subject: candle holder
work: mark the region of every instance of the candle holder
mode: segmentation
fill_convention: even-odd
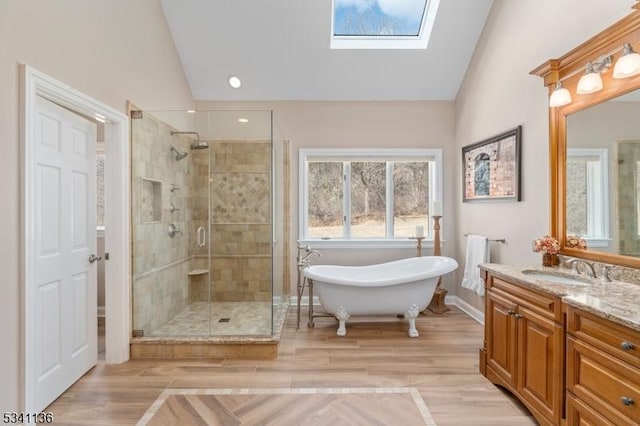
[[[448,292],[447,290],[441,287],[441,277],[439,277],[432,299],[427,307],[427,309],[436,314],[442,314],[450,310],[445,304],[444,301],[445,297]],[[440,224],[439,222],[442,216],[438,215],[432,216],[434,223],[434,256],[441,256],[440,239]]]
[[[422,255],[422,240],[426,239],[424,238],[426,237],[410,237],[408,238],[417,240],[417,246],[416,244],[417,253],[417,257],[421,257]]]

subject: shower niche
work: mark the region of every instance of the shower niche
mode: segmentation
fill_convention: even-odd
[[[142,191],[141,216],[141,222],[146,223],[160,222],[162,219],[162,182],[146,178],[141,178],[142,184],[141,193]]]
[[[140,179],[143,183],[139,194],[132,193],[132,217],[143,217],[143,221],[132,223],[133,283],[133,329],[140,338],[132,339],[132,357],[157,356],[205,357],[225,355],[220,347],[212,349],[211,344],[235,342],[256,343],[257,354],[251,350],[236,351],[252,357],[275,356],[277,349],[269,348],[268,342],[277,345],[288,303],[288,248],[289,226],[288,209],[283,208],[288,201],[289,154],[287,142],[281,139],[271,111],[142,111],[142,119],[131,119],[132,137],[132,179]],[[169,238],[166,230],[171,224],[181,231],[180,238]],[[181,344],[191,338],[198,338],[197,343]],[[248,119],[248,123],[237,121],[240,117]],[[172,182],[170,187],[161,182]]]

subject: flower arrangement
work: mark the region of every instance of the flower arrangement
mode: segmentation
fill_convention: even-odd
[[[560,249],[560,245],[558,240],[550,236],[546,235],[544,237],[534,240],[533,247],[533,252],[540,252],[544,254],[550,254],[554,255],[558,253]]]
[[[587,247],[586,241],[578,236],[574,235],[567,235],[566,240],[566,247],[573,248],[584,249],[588,248]]]

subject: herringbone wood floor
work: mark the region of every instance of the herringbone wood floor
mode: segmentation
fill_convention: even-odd
[[[524,408],[507,393],[486,381],[478,372],[478,349],[482,343],[482,327],[453,306],[446,316],[420,316],[417,321],[420,338],[408,338],[406,321],[392,317],[356,317],[348,322],[347,336],[340,338],[335,335],[336,321],[330,318],[318,318],[314,329],[308,329],[305,322],[298,331],[295,326],[295,312],[291,311],[287,320],[277,359],[262,361],[222,359],[197,360],[135,360],[119,365],[108,366],[101,362],[52,404],[46,411],[54,412],[54,424],[99,425],[119,425],[136,424],[165,389],[180,388],[218,389],[259,388],[291,389],[306,388],[379,388],[412,387],[417,389],[437,425],[533,425],[537,424]],[[397,407],[405,413],[411,411],[400,402],[381,403],[375,399],[355,395],[357,401],[345,398],[339,401],[342,410],[371,414],[370,419],[350,420],[335,416],[336,424],[375,424],[376,419],[383,419],[382,424],[406,425],[405,419],[391,413],[391,419],[378,416],[377,410]],[[305,400],[297,399],[295,394],[268,398],[254,396],[261,406],[260,410],[245,410],[245,415],[290,410],[293,414],[308,411],[330,403],[330,394]],[[251,406],[247,399],[225,399],[225,403],[237,408],[240,401]],[[266,424],[254,417],[247,424]]]
[[[320,390],[312,389],[320,393],[309,393],[306,388],[299,393],[290,394],[270,393],[225,395],[189,394],[170,395],[149,420],[148,426],[177,425],[259,425],[263,426],[302,425],[334,426],[339,425],[416,425],[433,424],[431,416],[423,417],[411,394],[399,392],[377,393],[362,393],[355,389],[346,389],[340,388],[331,393],[324,393]],[[342,393],[346,390],[354,393]]]

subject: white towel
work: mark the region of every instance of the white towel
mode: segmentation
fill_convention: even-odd
[[[480,272],[478,265],[489,261],[489,250],[487,237],[476,235],[467,235],[467,241],[465,267],[463,279],[461,284],[463,288],[466,288],[471,290],[482,296],[484,295],[484,283],[480,276]]]

